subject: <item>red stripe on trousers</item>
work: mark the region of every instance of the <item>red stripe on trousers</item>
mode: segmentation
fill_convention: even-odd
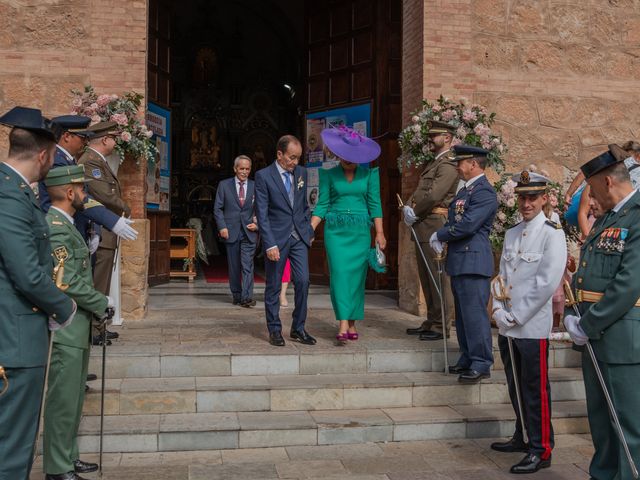
[[[550,436],[550,420],[549,397],[547,389],[547,339],[540,339],[540,373],[541,411],[541,423],[542,441],[541,441],[544,451],[541,456],[543,460],[549,459],[551,455]]]

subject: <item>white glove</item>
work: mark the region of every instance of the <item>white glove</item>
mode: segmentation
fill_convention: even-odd
[[[414,210],[410,207],[405,205],[403,208],[404,223],[408,226],[412,226],[418,219],[418,218],[415,214]]]
[[[438,255],[442,253],[444,249],[443,244],[442,242],[438,240],[437,233],[438,232],[434,232],[430,238],[429,242],[431,247]]]
[[[138,232],[130,226],[135,222],[122,216],[118,221],[113,227],[112,232],[122,239],[127,240],[137,240]]]
[[[48,321],[49,331],[53,332],[66,327],[71,324],[77,312],[77,306],[76,302],[72,298],[72,311],[69,317],[63,323],[59,323],[58,319],[53,317],[54,316],[49,316]]]
[[[585,345],[589,341],[589,337],[579,325],[580,318],[574,315],[567,315],[564,319],[564,325],[571,338],[576,345],[580,346]]]
[[[89,239],[88,245],[90,254],[92,255],[97,251],[100,241],[100,236],[96,234],[92,233]]]
[[[115,307],[115,303],[112,297],[108,296],[106,296],[108,302],[107,307],[108,308],[113,308]]]
[[[496,324],[500,330],[502,332],[513,328],[516,324],[512,317],[506,310],[500,308],[493,313],[493,318],[496,322]]]

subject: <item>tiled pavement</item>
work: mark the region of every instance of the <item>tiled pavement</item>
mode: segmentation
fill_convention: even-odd
[[[492,451],[489,446],[494,439],[473,440],[430,441],[374,443],[351,445],[304,446],[253,449],[125,454],[105,454],[103,479],[112,480],[232,480],[301,479],[332,480],[499,480],[515,478],[507,472],[509,467],[521,459],[523,454],[505,454]],[[558,435],[551,467],[527,478],[550,480],[588,480],[587,467],[593,451],[589,435]],[[43,478],[39,462],[30,479]],[[83,455],[85,461],[97,461],[97,455]],[[88,479],[98,479],[98,474],[85,474]]]

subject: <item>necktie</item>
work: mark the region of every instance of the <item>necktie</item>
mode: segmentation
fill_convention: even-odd
[[[239,191],[238,193],[240,206],[242,207],[244,204],[245,199],[244,182],[240,182],[239,187]]]
[[[284,177],[285,186],[287,193],[290,193],[291,191],[291,180],[289,172],[285,172],[283,173]]]

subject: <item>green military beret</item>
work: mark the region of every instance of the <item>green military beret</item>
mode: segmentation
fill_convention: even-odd
[[[45,186],[56,186],[74,184],[82,184],[92,179],[85,179],[84,170],[84,165],[74,165],[70,166],[62,166],[51,169],[45,179]]]

